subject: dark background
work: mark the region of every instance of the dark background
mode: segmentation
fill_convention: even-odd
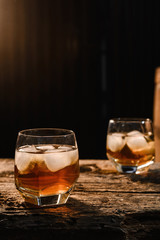
[[[0,127],[0,136],[1,142],[0,157],[14,157],[14,150],[18,131],[26,128],[49,127],[69,128],[75,131],[80,151],[80,158],[105,158],[105,146],[106,132],[109,118],[116,117],[152,117],[153,110],[154,76],[155,68],[160,65],[160,1],[150,0],[0,0]]]

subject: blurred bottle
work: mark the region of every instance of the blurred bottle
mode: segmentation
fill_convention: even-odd
[[[156,162],[160,162],[160,67],[157,67],[155,70],[155,81],[154,94],[154,98],[153,115],[154,132],[155,140],[155,160]]]

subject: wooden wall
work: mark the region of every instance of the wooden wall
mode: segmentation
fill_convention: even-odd
[[[0,157],[13,157],[17,133],[21,129],[37,127],[59,127],[72,129],[76,132],[81,158],[105,158],[105,141],[107,126],[109,118],[118,116],[152,117],[154,68],[160,64],[159,57],[160,47],[159,42],[160,38],[159,27],[160,23],[159,10],[159,1],[98,0],[15,0],[0,0],[0,110],[1,142]]]

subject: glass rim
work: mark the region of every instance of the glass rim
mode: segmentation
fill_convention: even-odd
[[[53,138],[54,137],[66,137],[70,135],[74,135],[74,134],[73,130],[66,129],[60,128],[31,128],[29,129],[25,129],[18,132],[19,137],[20,136],[33,137],[49,138],[49,137]],[[38,131],[61,131],[65,133],[60,134],[42,135],[28,133],[31,132],[35,132]]]
[[[152,123],[152,120],[149,118],[133,118],[129,117],[129,118],[126,117],[122,118],[124,117],[120,117],[118,118],[113,118],[109,119],[109,122],[122,122],[135,123],[144,122],[148,122]]]

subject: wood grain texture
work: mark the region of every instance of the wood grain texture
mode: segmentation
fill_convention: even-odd
[[[160,163],[155,163],[146,175],[125,175],[117,173],[109,161],[105,160],[80,160],[80,165],[81,173],[75,188],[70,197],[66,205],[58,207],[52,207],[36,208],[25,204],[21,196],[16,189],[14,183],[14,174],[13,169],[14,163],[13,159],[0,159],[0,239],[43,239],[47,237],[47,239],[62,238],[72,239],[79,238],[88,239],[96,238],[101,239],[105,237],[107,239],[159,239],[160,231]]]
[[[154,90],[154,94],[153,111],[153,118],[154,128],[155,144],[155,158],[157,162],[160,162],[160,147],[159,149],[160,141],[160,109],[159,111],[160,107],[160,67],[157,67],[155,70],[155,77],[154,81],[155,83]]]

